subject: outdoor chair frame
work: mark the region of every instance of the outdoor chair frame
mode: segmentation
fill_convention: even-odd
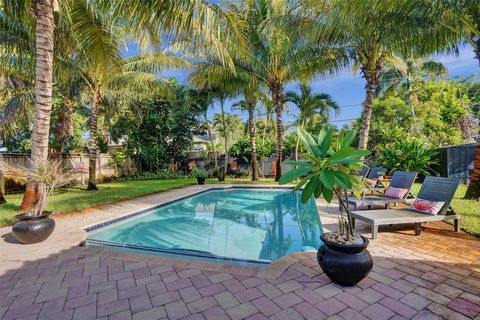
[[[378,234],[378,228],[382,225],[408,224],[413,223],[415,226],[415,235],[419,236],[421,232],[421,223],[436,221],[454,220],[454,230],[459,233],[459,223],[461,216],[455,214],[450,204],[458,187],[460,180],[456,178],[448,178],[427,176],[424,181],[420,191],[417,197],[425,200],[446,202],[437,215],[431,215],[413,211],[408,208],[396,209],[353,211],[351,212],[352,222],[352,228],[355,228],[355,220],[360,220],[371,225],[372,239],[376,239]]]
[[[365,196],[360,199],[352,197],[348,201],[349,206],[353,206],[353,210],[360,210],[362,207],[370,210],[372,206],[385,206],[386,209],[390,209],[390,206],[405,202],[410,194],[410,191],[416,179],[418,172],[411,172],[395,171],[392,177],[389,187],[399,188],[404,189],[408,189],[408,191],[403,198],[393,198],[382,195],[375,196]]]

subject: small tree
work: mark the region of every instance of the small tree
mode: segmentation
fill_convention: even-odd
[[[331,202],[334,194],[338,197],[338,201],[347,214],[346,221],[343,215],[339,221],[339,232],[342,242],[349,242],[353,241],[354,235],[350,213],[348,206],[348,201],[347,190],[352,190],[357,197],[360,197],[360,192],[365,186],[360,177],[355,173],[363,167],[363,157],[369,155],[371,151],[365,150],[358,150],[350,146],[358,133],[354,130],[348,132],[342,129],[338,135],[339,136],[335,136],[335,128],[330,125],[326,125],[322,129],[316,141],[308,132],[303,129],[298,129],[298,134],[307,152],[301,156],[307,160],[306,162],[288,161],[285,163],[298,167],[282,175],[280,180],[280,184],[290,183],[296,179],[301,178],[300,182],[294,187],[294,191],[298,191],[301,187],[305,186],[301,196],[302,203],[306,203],[313,195],[316,199],[323,195],[323,197],[327,202]]]

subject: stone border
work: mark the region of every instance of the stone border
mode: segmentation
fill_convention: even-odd
[[[186,186],[155,193],[118,201],[113,203],[105,204],[62,213],[52,216],[54,219],[63,220],[69,219],[69,216],[78,216],[94,214],[98,210],[110,211],[115,209],[115,206],[121,206],[135,200],[147,199],[170,192],[171,193],[188,188],[192,188],[187,194],[175,196],[176,195],[169,195],[168,199],[164,202],[153,204],[133,213],[130,212],[113,218],[111,217],[93,223],[89,223],[77,228],[78,239],[71,243],[74,246],[79,246],[79,250],[85,250],[91,252],[97,252],[103,256],[107,256],[130,259],[140,261],[155,262],[161,264],[213,271],[223,271],[245,275],[253,275],[265,278],[274,278],[279,276],[293,264],[298,261],[299,257],[312,254],[312,251],[299,252],[284,256],[279,259],[272,261],[268,266],[249,266],[234,264],[223,263],[219,261],[202,261],[162,256],[149,255],[140,253],[124,252],[91,247],[87,248],[82,246],[86,241],[88,236],[87,229],[113,221],[117,222],[131,217],[137,215],[191,196],[212,190],[251,188],[278,189],[291,189],[293,186],[281,186],[274,184],[244,184],[240,185],[228,184],[223,185],[209,184],[202,187],[200,191],[193,187],[198,187],[198,185]],[[320,210],[317,203],[317,213],[321,222]]]

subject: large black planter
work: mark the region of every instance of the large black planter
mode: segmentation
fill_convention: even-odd
[[[35,216],[30,213],[26,213],[17,215],[14,217],[19,221],[12,226],[12,232],[17,240],[24,244],[31,244],[41,242],[47,239],[51,234],[54,230],[55,226],[55,221],[47,216],[52,212],[45,212],[41,215]]]
[[[204,177],[197,177],[197,183],[200,185],[204,185],[205,183],[206,178]]]
[[[366,249],[369,243],[368,239],[362,236],[364,243],[361,245],[345,245],[327,240],[327,234],[323,234],[321,238],[324,244],[318,249],[317,256],[317,260],[320,266],[327,276],[335,283],[346,286],[352,286],[356,284],[366,277],[373,267],[373,261],[371,255]]]

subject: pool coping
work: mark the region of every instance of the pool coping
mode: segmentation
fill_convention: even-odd
[[[284,256],[272,261],[268,260],[245,259],[232,257],[214,256],[197,253],[191,253],[187,254],[188,250],[182,252],[171,250],[153,250],[150,247],[124,244],[106,241],[88,240],[88,232],[94,231],[119,222],[125,220],[144,214],[155,209],[170,205],[173,203],[214,190],[237,189],[276,189],[293,190],[293,186],[265,185],[246,184],[244,185],[226,185],[222,186],[214,185],[203,190],[190,193],[153,206],[99,223],[94,224],[83,228],[85,232],[85,238],[80,245],[85,245],[88,241],[95,245],[96,244],[104,245],[109,247],[122,248],[140,251],[146,251],[178,255],[178,260],[186,260],[182,258],[203,258],[202,262],[225,265],[232,265],[238,267],[252,267],[256,269],[263,269],[270,268],[277,261],[281,260],[286,257],[299,253],[297,252]],[[144,254],[138,252],[133,252],[123,251],[132,254],[161,257],[162,258],[171,258],[160,255]],[[315,206],[320,224],[321,231],[325,232],[321,222],[320,214],[316,205]],[[113,251],[115,250],[110,250],[99,247],[98,250]],[[305,252],[309,252],[313,250],[306,250]]]

